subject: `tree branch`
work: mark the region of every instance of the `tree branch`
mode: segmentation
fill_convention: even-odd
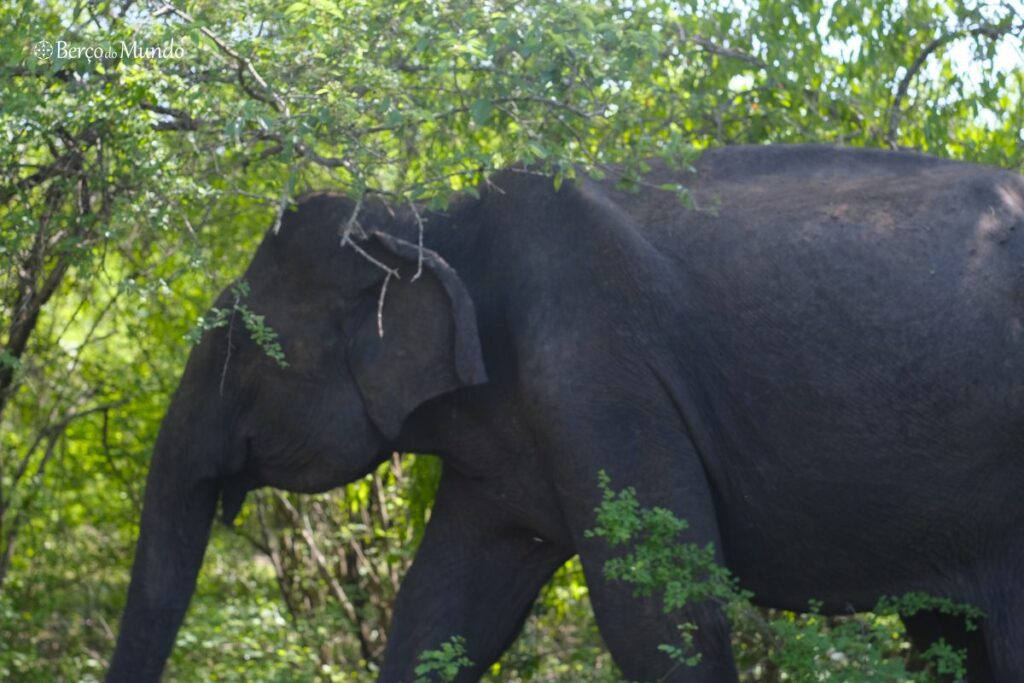
[[[690,42],[696,45],[706,52],[718,56],[745,62],[759,69],[768,69],[769,65],[759,58],[742,51],[720,45],[702,36],[695,34],[687,34],[684,29],[680,28],[678,32],[681,40],[685,42]]]
[[[0,589],[3,584],[9,568],[14,546],[21,528],[26,520],[27,511],[41,487],[41,479],[49,462],[52,458],[58,441],[71,422],[85,416],[109,410],[126,402],[122,400],[105,404],[88,409],[70,413],[56,423],[48,426],[41,431],[16,473],[12,484],[16,484],[27,471],[30,457],[43,440],[47,441],[46,449],[32,476],[32,484],[23,500],[21,500],[5,534],[3,552],[0,556]],[[4,509],[0,509],[0,519],[10,509],[14,501],[5,501]]]
[[[20,360],[35,329],[41,311],[57,289],[70,265],[69,255],[61,254],[52,268],[43,276],[46,259],[46,244],[45,235],[46,227],[64,198],[59,186],[49,186],[47,192],[44,214],[39,221],[39,227],[34,244],[24,263],[22,281],[13,307],[14,311],[4,351],[15,360]],[[2,415],[14,387],[15,369],[10,363],[0,365],[0,415]],[[42,275],[42,283],[37,282]]]
[[[939,36],[929,42],[915,58],[900,81],[895,92],[889,109],[886,141],[889,146],[894,149],[898,148],[897,140],[902,113],[902,103],[908,92],[910,85],[930,56],[938,50],[954,40],[964,37],[978,37],[982,36],[995,40],[1018,31],[1024,31],[1024,24],[1018,27],[1009,22],[1006,26],[983,25],[970,28],[966,28]]]
[[[80,151],[72,149],[51,162],[39,168],[36,172],[17,181],[12,185],[0,191],[0,205],[4,205],[21,193],[27,191],[44,183],[49,179],[63,175],[70,171],[75,170],[81,165],[82,158]]]
[[[139,105],[141,109],[165,116],[173,117],[174,121],[161,121],[153,125],[153,130],[157,131],[174,130],[184,131],[187,130],[198,130],[201,125],[205,123],[203,120],[194,118],[184,110],[158,105],[146,102],[143,102]]]
[[[198,30],[215,44],[220,51],[236,63],[238,70],[238,78],[240,86],[251,96],[270,105],[278,112],[285,115],[289,115],[289,109],[286,102],[263,78],[249,59],[244,57],[231,47],[227,43],[205,26],[199,26]],[[154,13],[154,17],[161,17],[168,14],[173,14],[189,24],[195,24],[194,18],[188,13],[169,4],[165,4]],[[245,73],[258,84],[264,93],[253,91],[245,81]]]
[[[299,512],[281,492],[274,490],[274,496],[298,529],[308,549],[318,572],[342,607],[344,612],[356,629],[364,658],[369,662],[372,658],[371,649],[364,630],[365,626],[358,613],[354,604],[337,578],[331,572],[326,558],[316,540],[316,536],[308,517],[305,513]]]

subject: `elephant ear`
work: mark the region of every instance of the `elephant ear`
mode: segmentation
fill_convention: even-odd
[[[372,233],[363,247],[382,262],[396,269],[400,275],[387,280],[379,326],[378,321],[378,300],[385,277],[384,270],[368,264],[379,272],[379,286],[364,288],[364,295],[373,298],[372,306],[366,305],[353,340],[349,363],[369,415],[379,430],[389,439],[396,438],[407,415],[426,401],[459,388],[487,382],[473,302],[457,273],[435,252],[423,248],[423,273],[413,282],[421,249],[405,241],[380,233]]]

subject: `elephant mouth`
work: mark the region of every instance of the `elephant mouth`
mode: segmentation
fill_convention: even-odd
[[[331,430],[310,430],[286,445],[279,440],[275,443],[260,443],[258,448],[247,439],[245,460],[242,468],[223,477],[222,510],[226,520],[229,512],[237,513],[236,505],[241,506],[248,491],[267,486],[295,493],[313,494],[325,492],[352,482],[374,471],[390,452],[378,454],[373,444],[364,443],[357,439],[342,445],[338,434]]]
[[[223,479],[221,483],[220,497],[221,519],[225,526],[232,526],[240,511],[248,492],[259,486],[252,477],[244,475],[240,476],[236,475]]]

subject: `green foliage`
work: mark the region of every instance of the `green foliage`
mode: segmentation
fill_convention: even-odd
[[[965,680],[967,675],[966,662],[967,652],[959,650],[947,643],[943,638],[928,647],[922,655],[924,661],[930,664],[934,672],[944,678],[959,681]]]
[[[198,319],[195,325],[185,337],[192,344],[198,343],[206,331],[224,327],[229,328],[228,344],[230,344],[236,318],[240,318],[252,341],[271,359],[281,368],[289,367],[284,352],[278,340],[278,333],[266,324],[264,315],[258,315],[242,301],[250,294],[250,287],[245,280],[238,279],[229,288],[233,299],[231,308],[227,309],[214,307]]]
[[[681,538],[690,525],[665,508],[642,508],[637,500],[635,490],[630,488],[617,492],[612,492],[608,475],[602,471],[600,479],[603,501],[597,509],[597,527],[586,532],[587,537],[605,539],[612,548],[629,548],[624,554],[607,561],[603,571],[609,579],[629,582],[638,597],[649,597],[657,593],[662,594],[662,607],[667,614],[693,603],[708,600],[724,602],[747,597],[727,570],[715,561],[715,550],[712,544],[700,545],[684,542]]]
[[[979,622],[985,618],[985,613],[975,606],[958,603],[948,599],[917,592],[911,592],[897,598],[889,597],[883,597],[876,607],[875,612],[886,614],[900,614],[906,616],[913,616],[922,612],[933,612],[945,615],[963,618],[967,631],[975,631]]]
[[[922,593],[909,593],[899,598],[883,597],[871,613],[838,618],[822,616],[820,604],[812,602],[804,614],[757,609],[751,602],[753,595],[740,589],[735,578],[716,562],[713,549],[684,542],[688,524],[666,509],[641,507],[632,488],[613,492],[607,473],[599,475],[603,501],[595,511],[598,525],[586,535],[604,539],[611,548],[624,548],[626,553],[608,560],[603,568],[608,578],[630,584],[638,598],[660,597],[665,613],[677,613],[688,605],[706,601],[716,602],[732,618],[734,647],[742,670],[752,673],[752,681],[767,677],[804,683],[826,680],[850,683],[929,683],[936,674],[965,677],[965,654],[941,640],[922,654],[923,670],[907,671],[908,651],[899,617],[929,611],[964,618],[972,630],[984,615],[978,608]],[[679,644],[660,644],[657,649],[679,665],[696,666],[701,656],[693,650],[694,623],[679,624]]]
[[[283,350],[280,345],[277,332],[266,324],[264,316],[256,314],[244,304],[236,303],[235,308],[241,316],[245,329],[249,332],[254,343],[271,359],[281,368],[287,368],[288,366]]]
[[[690,667],[696,666],[701,660],[702,655],[698,652],[694,652],[693,641],[693,633],[697,627],[691,623],[678,624],[681,646],[666,644],[662,644],[658,646],[658,650],[668,655],[670,659],[678,665]]]
[[[430,683],[438,679],[447,683],[454,681],[460,671],[473,665],[466,655],[464,638],[460,636],[453,636],[437,648],[425,651],[420,654],[415,671],[417,677],[414,683]]]
[[[924,674],[912,674],[906,670],[906,663],[899,648],[900,640],[895,637],[897,620],[880,618],[873,615],[835,620],[827,619],[815,611],[800,615],[783,613],[770,620],[769,625],[778,646],[770,660],[771,664],[794,681],[819,681],[827,674],[827,679],[851,683],[893,683],[907,681],[929,681],[934,679]]]
[[[200,316],[196,321],[195,325],[186,333],[185,338],[190,344],[197,344],[202,338],[205,332],[227,326],[236,308],[228,309],[213,307],[206,313]]]

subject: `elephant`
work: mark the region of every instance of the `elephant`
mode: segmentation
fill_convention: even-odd
[[[986,614],[977,631],[946,615],[924,612],[906,620],[918,646],[942,638],[967,650],[970,682],[1019,683],[1024,675],[1024,178],[1013,172],[910,152],[819,145],[767,145],[708,148],[684,171],[653,160],[638,188],[584,176],[560,185],[529,167],[507,169],[439,212],[320,191],[304,195],[264,237],[243,277],[251,289],[246,302],[278,332],[288,367],[275,363],[244,330],[210,329],[192,350],[154,446],[128,595],[107,682],[158,681],[190,600],[218,505],[229,522],[252,489],[269,486],[296,492],[325,492],[369,473],[395,451],[439,454],[443,473],[427,530],[398,595],[379,682],[410,683],[419,653],[462,635],[471,665],[456,680],[476,681],[517,636],[540,589],[563,562],[579,555],[600,632],[615,662],[630,681],[737,682],[728,621],[714,600],[686,606],[699,663],[679,668],[657,645],[676,641],[679,618],[665,616],[656,597],[639,597],[601,571],[617,551],[593,534],[600,476],[689,522],[684,540],[708,545],[758,604],[801,612],[813,598],[826,614],[869,609],[880,596],[919,592],[977,606]],[[687,186],[693,206],[659,188],[668,182]],[[216,305],[231,307],[227,290]]]

